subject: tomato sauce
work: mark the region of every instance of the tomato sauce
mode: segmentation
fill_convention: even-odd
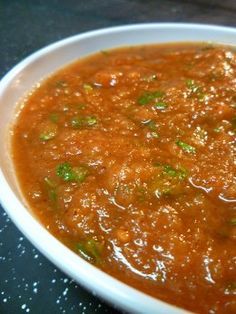
[[[24,102],[13,129],[12,150],[15,167],[21,189],[30,207],[47,229],[79,255],[111,275],[136,288],[165,301],[198,313],[236,313],[236,113],[236,54],[233,48],[200,43],[192,44],[183,43],[122,48],[100,52],[67,66],[40,83]]]

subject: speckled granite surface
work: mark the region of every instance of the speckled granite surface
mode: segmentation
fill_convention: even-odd
[[[102,0],[98,1],[92,0],[83,1],[79,0],[70,0],[66,1],[58,0],[43,1],[37,0],[0,0],[0,78],[4,75],[8,70],[25,57],[42,47],[65,37],[93,29],[117,25],[145,22],[196,22],[236,26],[236,0],[197,0],[193,1],[169,0]],[[117,311],[105,304],[77,285],[57,269],[34,248],[13,225],[0,206],[0,313],[6,314],[25,313],[82,313],[86,314],[93,313],[118,313]]]

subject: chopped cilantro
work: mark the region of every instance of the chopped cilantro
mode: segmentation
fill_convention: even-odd
[[[150,133],[151,137],[155,138],[159,138],[161,136],[156,132],[152,132]]]
[[[50,132],[46,133],[41,133],[39,137],[41,141],[48,141],[54,138],[56,134],[53,132]]]
[[[56,185],[54,181],[48,177],[46,177],[45,176],[44,181],[46,188],[49,200],[53,203],[54,207],[56,204],[57,198],[58,198],[56,189]]]
[[[74,176],[74,181],[76,181],[82,183],[86,178],[88,174],[88,169],[86,167],[82,166],[77,166],[79,167],[75,167],[73,168]]]
[[[178,140],[176,142],[177,147],[178,146],[184,151],[188,153],[196,153],[196,148],[182,141]]]
[[[60,177],[65,181],[74,181],[74,173],[70,164],[68,163],[64,163],[57,166],[56,173],[59,177]]]
[[[100,242],[93,240],[95,239],[92,239],[85,241],[78,243],[77,242],[76,249],[81,256],[82,257],[88,261],[96,263],[99,263],[101,258],[101,255],[103,250],[103,246]]]
[[[187,174],[187,170],[183,168],[175,168],[168,164],[160,163],[162,162],[158,162],[153,164],[154,166],[158,168],[153,180],[151,183],[150,188],[154,193],[157,198],[166,197],[173,197],[177,195],[179,195],[183,193],[185,189],[185,186],[182,181],[186,178]]]
[[[200,90],[200,86],[196,84],[196,82],[192,79],[187,79],[186,81],[186,85],[189,90],[194,93],[198,92]]]
[[[230,218],[230,225],[235,226],[236,226],[236,218],[232,218],[231,220]]]
[[[150,120],[144,124],[150,129],[148,130],[155,131],[157,130],[156,122],[152,120]]]
[[[214,132],[219,133],[223,130],[222,129],[221,127],[217,127],[213,129]]]
[[[52,189],[48,190],[48,196],[50,201],[54,203],[56,202],[58,197],[57,194],[56,190],[55,189]]]
[[[75,128],[80,128],[84,126],[84,122],[83,118],[79,117],[74,117],[76,118],[72,118],[71,122],[71,126]]]
[[[53,123],[57,123],[59,118],[59,115],[57,113],[53,113],[49,115],[50,122],[51,120]]]
[[[87,127],[94,126],[96,123],[97,125],[97,118],[93,116],[77,117],[79,116],[75,117],[71,120],[71,123],[72,127],[77,128]]]
[[[205,93],[200,92],[197,94],[199,101],[203,102],[208,100],[207,99],[210,97]]]
[[[156,109],[163,110],[167,108],[168,106],[166,103],[162,102],[158,102],[154,104],[154,106]]]
[[[161,91],[157,91],[153,92],[146,92],[138,98],[138,101],[137,101],[139,105],[146,105],[153,101],[155,101],[155,100],[160,98],[164,96],[164,93]]]
[[[184,180],[187,176],[187,174],[188,174],[186,169],[182,167],[176,168],[175,168],[168,164],[156,163],[152,164],[156,167],[161,167],[163,170],[163,174],[171,177],[176,178],[180,180]]]
[[[56,124],[55,124],[50,121],[47,122],[42,124],[41,129],[41,131],[39,135],[39,139],[42,141],[48,141],[54,138],[57,134],[57,128],[58,128]]]
[[[164,165],[163,169],[164,167],[164,173],[165,173],[173,177],[175,177],[177,173],[177,172],[172,166],[168,165]]]
[[[75,182],[82,183],[86,178],[88,174],[88,170],[87,168],[83,166],[73,167],[68,163],[63,163],[59,165],[58,165],[56,169],[56,174],[65,181],[67,182],[72,181],[70,182]]]
[[[97,122],[97,121],[96,117],[92,116],[89,116],[85,118],[85,121],[88,126],[91,126],[96,124]]]
[[[86,93],[88,93],[92,91],[93,91],[93,86],[90,84],[85,83],[84,85],[83,83],[83,89],[84,89]]]
[[[164,172],[169,175],[173,177],[175,177],[181,180],[185,179],[187,176],[187,170],[183,168],[175,169],[172,167],[168,165],[164,166]]]
[[[187,79],[186,81],[186,85],[188,89],[191,93],[192,94],[196,95],[199,100],[200,101],[202,102],[207,100],[208,99],[208,95],[207,94],[203,92],[202,87],[198,85],[195,81],[196,80],[191,79]]]
[[[54,182],[48,177],[45,177],[44,180],[45,184],[49,187],[54,188],[56,186]]]

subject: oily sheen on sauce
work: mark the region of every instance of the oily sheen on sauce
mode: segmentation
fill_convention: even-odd
[[[100,52],[63,68],[39,84],[25,100],[13,127],[12,150],[15,167],[20,186],[29,205],[48,230],[82,257],[116,278],[153,296],[186,309],[202,313],[236,313],[236,168],[235,164],[236,104],[236,54],[233,48],[203,43],[181,43],[160,45],[129,47]]]

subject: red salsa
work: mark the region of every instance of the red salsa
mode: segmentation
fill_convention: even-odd
[[[13,129],[12,148],[14,163],[20,186],[29,206],[49,231],[83,258],[115,277],[132,286],[169,303],[200,313],[236,313],[236,53],[233,48],[199,43],[191,44],[186,43],[131,47],[103,51],[67,66],[39,84],[24,102]]]

